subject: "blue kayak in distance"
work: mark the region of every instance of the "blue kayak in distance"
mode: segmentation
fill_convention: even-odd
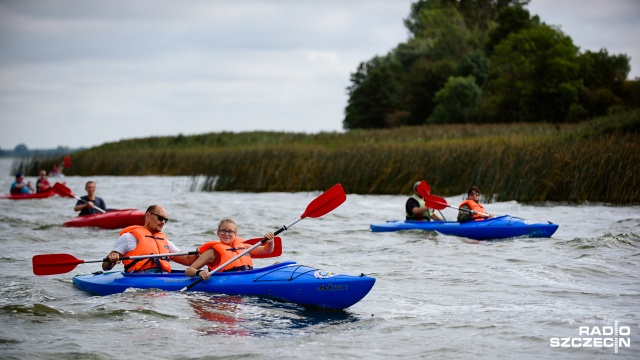
[[[428,221],[404,220],[388,221],[384,223],[371,224],[370,227],[373,232],[389,232],[405,230],[417,230],[436,231],[442,234],[469,238],[476,240],[495,240],[519,237],[540,238],[550,238],[560,226],[551,222],[545,223],[538,223],[523,219],[506,215],[497,217],[478,221],[459,222],[441,221]]]
[[[288,261],[261,268],[245,271],[212,273],[210,279],[201,282],[187,291],[206,292],[233,295],[259,296],[299,304],[305,306],[333,309],[342,309],[352,306],[367,295],[375,283],[375,278],[364,275],[356,276],[333,273]],[[86,275],[76,275],[72,282],[80,289],[96,295],[108,295],[122,293],[129,288],[146,289],[158,289],[168,291],[179,291],[199,278],[186,276],[182,270],[162,274],[144,273],[128,273],[116,271]]]

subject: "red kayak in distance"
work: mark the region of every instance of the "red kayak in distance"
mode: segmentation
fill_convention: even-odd
[[[79,216],[67,221],[63,225],[66,227],[97,227],[105,229],[121,229],[133,225],[144,225],[145,212],[137,209],[123,209],[121,210],[106,210],[108,212],[89,215]]]
[[[0,196],[0,198],[4,199],[19,200],[40,199],[52,197],[52,196],[56,195],[56,192],[52,189],[50,187],[50,189],[43,192],[30,194],[9,194]]]

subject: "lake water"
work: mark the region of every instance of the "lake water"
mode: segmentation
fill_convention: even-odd
[[[42,200],[18,201],[0,199],[0,242],[2,246],[0,305],[0,359],[100,359],[129,358],[192,359],[196,358],[323,359],[460,359],[481,358],[640,359],[640,206],[612,207],[595,204],[584,205],[548,204],[532,206],[509,201],[485,205],[494,214],[508,214],[536,221],[551,221],[561,226],[551,239],[520,239],[480,243],[430,232],[371,233],[369,224],[402,218],[406,195],[380,196],[350,194],[347,187],[347,202],[322,218],[306,218],[282,233],[283,254],[277,261],[291,260],[330,272],[373,276],[378,280],[370,293],[360,302],[343,311],[310,311],[297,305],[256,298],[197,293],[174,293],[134,290],[106,297],[91,296],[73,287],[72,276],[100,270],[99,263],[80,264],[70,273],[48,276],[34,276],[30,260],[36,254],[67,253],[84,260],[105,257],[118,237],[118,230],[62,227],[63,222],[75,216],[75,200],[57,196]],[[108,208],[144,208],[155,203],[165,206],[171,219],[164,230],[172,241],[187,252],[214,237],[213,231],[222,217],[231,216],[239,223],[239,236],[256,237],[295,221],[319,193],[246,193],[236,192],[202,193],[190,191],[190,177],[99,177],[67,177],[62,179],[77,196],[84,195],[84,183],[89,179],[97,181],[97,194],[105,199]],[[0,193],[7,193],[12,180],[8,159],[0,159]],[[256,266],[270,265],[275,259],[255,259]],[[446,198],[450,205],[460,204],[461,196]],[[447,219],[455,218],[456,210],[442,211]],[[588,327],[589,335],[580,334],[579,327]]]

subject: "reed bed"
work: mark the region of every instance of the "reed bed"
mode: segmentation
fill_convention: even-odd
[[[270,144],[265,141],[268,137],[262,133],[238,134],[256,143],[242,145],[241,141],[228,134],[212,137],[218,145],[202,145],[208,137],[202,137],[197,141],[185,137],[172,147],[164,143],[170,139],[155,139],[156,147],[137,140],[134,146],[103,146],[73,155],[73,165],[66,173],[73,175],[186,175],[206,179],[198,190],[209,191],[287,192],[324,190],[340,182],[348,193],[367,194],[409,194],[414,181],[424,179],[430,184],[433,195],[448,196],[463,194],[472,185],[477,185],[485,195],[484,202],[512,200],[523,202],[560,201],[576,203],[597,202],[623,205],[640,204],[640,147],[639,112],[601,119],[586,124],[561,126],[538,124],[484,126],[464,125],[358,132],[339,135],[334,133],[310,135],[274,133]],[[41,166],[51,164],[51,159],[28,159],[17,165],[26,173],[37,173]]]

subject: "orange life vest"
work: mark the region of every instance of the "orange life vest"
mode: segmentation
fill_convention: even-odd
[[[487,214],[487,213],[483,206],[480,204],[473,200],[467,200],[463,202],[462,202],[459,207],[461,207],[464,205],[468,206],[471,210],[477,212],[472,214],[473,219],[476,220],[483,220],[487,217],[479,214]]]
[[[134,256],[170,253],[167,237],[163,232],[158,232],[153,234],[143,226],[138,225],[134,225],[126,228],[120,232],[120,236],[129,233],[133,234],[138,240],[138,244],[135,249],[125,254],[125,256]],[[152,268],[156,268],[161,269],[166,272],[171,272],[171,267],[168,258],[145,258],[147,259],[122,260],[126,272],[137,272]]]
[[[245,240],[241,238],[235,237],[231,245],[230,246],[218,241],[207,242],[200,247],[200,253],[212,248],[215,253],[215,259],[213,263],[206,264],[210,270],[212,270],[248,249],[251,246],[243,244]],[[253,264],[251,256],[247,253],[226,266],[221,271],[236,271],[249,270],[253,269]]]

